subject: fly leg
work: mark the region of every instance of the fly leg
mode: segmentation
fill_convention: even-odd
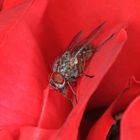
[[[90,75],[84,72],[85,65],[85,61],[86,61],[84,57],[83,58],[83,65],[81,65],[81,68],[83,72],[83,75],[89,78],[93,78],[94,76],[95,75]]]
[[[76,92],[74,91],[70,83],[68,81],[67,83],[68,85],[73,94],[75,98],[76,104],[78,103],[78,100]]]
[[[89,75],[85,73],[83,73],[84,75],[85,76],[89,78],[93,78],[95,76],[93,75]]]
[[[74,107],[74,105],[72,99],[67,96],[66,93],[66,89],[63,89],[61,92],[64,97],[69,101],[72,107]]]
[[[63,95],[70,103],[73,108],[74,106],[72,99],[71,100],[68,96],[64,95]]]

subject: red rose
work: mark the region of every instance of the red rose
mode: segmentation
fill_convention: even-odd
[[[139,107],[140,101],[139,96],[139,82],[134,77],[139,78],[139,69],[138,65],[140,49],[138,49],[139,43],[138,35],[139,23],[139,1],[131,2],[131,0],[123,1],[108,1],[102,0],[98,1],[88,0],[80,0],[76,1],[72,0],[65,1],[41,0],[1,0],[0,27],[0,96],[0,140],[86,140],[102,140],[106,139],[111,131],[111,128],[115,123],[113,115],[119,112],[123,112],[121,117],[120,128],[120,140],[139,140],[140,121],[139,120]],[[85,32],[85,36],[92,30],[105,20],[108,21],[106,26],[102,33],[96,41],[99,42],[111,34],[116,33],[115,38],[105,45],[92,59],[86,70],[91,73],[94,73],[95,77],[91,79],[83,77],[78,81],[77,90],[77,94],[79,101],[77,105],[72,109],[68,101],[60,94],[56,91],[50,90],[48,80],[54,60],[64,51],[75,34],[81,29]]]

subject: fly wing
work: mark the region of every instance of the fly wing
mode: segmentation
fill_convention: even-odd
[[[93,48],[93,52],[94,50],[95,52],[99,50],[108,42],[115,36],[115,33],[112,34],[105,40],[94,49]],[[84,44],[83,46],[79,48],[74,57],[76,58],[79,54],[80,53],[88,46]]]
[[[78,54],[82,52],[80,51],[83,51],[84,48],[87,47],[87,46],[90,42],[92,40],[99,34],[97,33],[100,33],[102,29],[106,22],[105,20],[103,23],[102,23],[89,34],[84,40],[84,41],[81,42],[81,44],[77,44],[82,47],[79,47],[76,54],[75,55],[76,58]]]
[[[115,36],[115,33],[112,33],[107,39],[102,42],[97,46],[96,50],[100,50],[105,44]]]
[[[99,33],[101,32],[103,28],[106,23],[106,21],[105,21],[102,23],[91,32],[84,40],[85,41],[81,41],[83,42],[79,45],[86,45],[90,43],[90,41],[94,39],[98,34]]]
[[[68,51],[72,51],[76,48],[79,43],[82,36],[82,33],[84,32],[81,31],[77,33],[72,40],[69,45],[67,49]]]
[[[76,47],[84,45],[86,46],[91,40],[95,38],[97,34],[101,31],[106,22],[105,20],[103,23],[102,23],[88,35],[84,40],[84,41],[81,42],[80,40],[82,36],[83,32],[82,31],[78,32],[72,40],[67,49],[67,50],[71,52],[75,50],[76,49],[78,49]]]

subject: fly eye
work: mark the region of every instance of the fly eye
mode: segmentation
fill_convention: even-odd
[[[59,73],[55,72],[52,76],[52,78],[53,82],[59,84],[63,84],[64,82],[64,77]]]

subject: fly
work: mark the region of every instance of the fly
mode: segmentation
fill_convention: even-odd
[[[54,88],[56,90],[60,91],[61,94],[70,102],[73,107],[74,105],[72,99],[66,95],[66,90],[69,88],[73,94],[75,98],[76,103],[78,103],[77,95],[73,88],[72,84],[76,82],[79,77],[84,76],[91,78],[95,77],[92,75],[90,75],[84,72],[86,63],[100,48],[114,36],[114,34],[113,34],[102,43],[100,44],[96,47],[90,44],[91,40],[93,40],[102,29],[105,23],[104,21],[102,24],[101,24],[88,35],[85,39],[81,41],[81,39],[82,31],[81,31],[78,33],[76,35],[72,40],[67,49],[54,63],[52,71],[50,78],[50,86]]]

